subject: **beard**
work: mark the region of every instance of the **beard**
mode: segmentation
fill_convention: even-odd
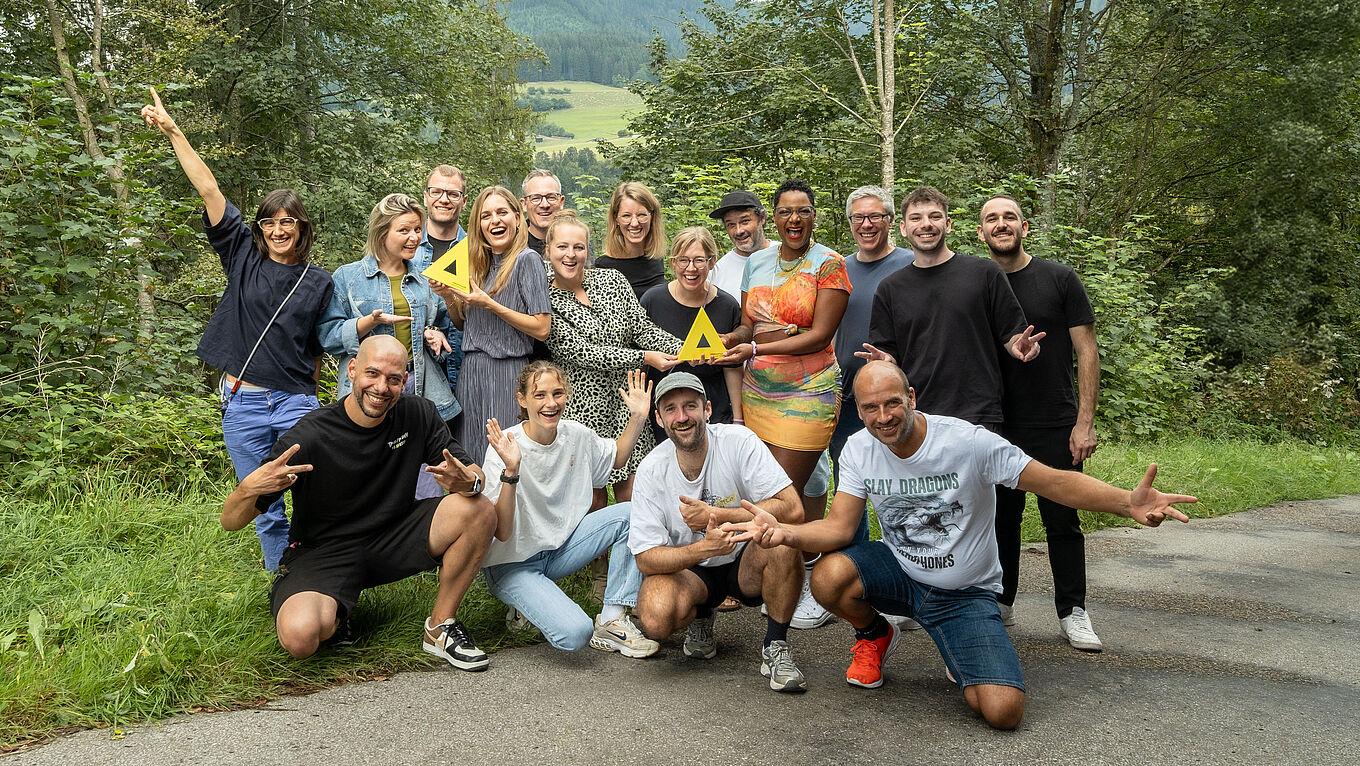
[[[985,241],[990,252],[994,257],[1005,258],[1010,258],[1018,256],[1022,249],[1024,240],[1018,237],[1015,237],[1013,246],[1009,248],[1001,248],[995,244],[993,238],[986,238]]]
[[[368,400],[368,398],[363,391],[356,391],[356,402],[363,414],[368,417],[376,419],[384,417],[386,413],[391,410],[400,397],[400,395],[394,396],[382,405],[375,405]]]

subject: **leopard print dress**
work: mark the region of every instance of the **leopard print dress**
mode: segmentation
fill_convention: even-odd
[[[572,392],[565,416],[583,423],[605,439],[617,439],[626,426],[630,413],[616,392],[627,385],[627,371],[643,366],[643,351],[652,350],[670,354],[677,354],[683,342],[653,323],[639,303],[625,276],[614,269],[588,269],[583,278],[589,306],[580,302],[572,291],[549,287],[553,316],[551,332],[547,342],[554,360],[569,377]],[[644,427],[626,467],[612,471],[609,480],[612,485],[633,475],[639,463],[655,444],[651,428]]]

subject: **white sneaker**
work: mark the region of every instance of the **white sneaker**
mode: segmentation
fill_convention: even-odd
[[[512,632],[526,631],[529,632],[539,632],[537,627],[530,622],[519,610],[513,607],[509,607],[506,612],[505,623],[507,631]]]
[[[602,622],[597,618],[593,635],[589,643],[592,648],[608,652],[617,652],[628,658],[645,658],[656,654],[660,648],[659,643],[646,637],[633,621],[626,611],[611,621]]]
[[[833,620],[833,615],[819,604],[811,594],[809,581],[805,578],[801,595],[793,616],[790,621],[790,627],[798,629],[814,629],[822,626]]]
[[[909,617],[884,613],[880,613],[885,619],[897,626],[899,630],[908,631],[920,630],[922,627],[920,623]]]
[[[1075,649],[1093,652],[1099,652],[1103,650],[1103,644],[1094,631],[1090,618],[1086,611],[1080,607],[1076,607],[1068,617],[1060,618],[1060,630]]]
[[[1015,626],[1019,621],[1015,616],[1013,606],[997,602],[1004,626],[1009,627]]]

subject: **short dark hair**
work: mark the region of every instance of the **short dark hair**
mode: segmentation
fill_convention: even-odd
[[[254,242],[260,253],[268,253],[267,243],[259,223],[260,219],[271,218],[277,210],[283,209],[292,217],[299,219],[298,240],[294,250],[301,259],[307,259],[310,248],[315,239],[315,230],[299,195],[293,189],[277,189],[268,193],[260,203],[251,226]]]
[[[1010,201],[1015,204],[1020,214],[1020,219],[1023,221],[1027,220],[1021,202],[1015,197],[1007,193],[997,193],[991,195],[984,201],[979,209],[994,200],[1000,199]]]
[[[914,204],[924,203],[940,205],[947,215],[950,209],[948,197],[934,187],[926,185],[917,187],[907,194],[902,202],[901,211],[904,217],[909,207]]]
[[[780,198],[784,193],[796,191],[802,192],[806,194],[812,207],[816,207],[815,197],[815,193],[810,185],[805,180],[797,178],[792,178],[785,181],[777,188],[772,197],[772,207],[778,207]]]

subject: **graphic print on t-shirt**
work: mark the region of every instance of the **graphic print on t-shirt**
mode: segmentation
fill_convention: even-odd
[[[920,480],[897,479],[895,483],[902,485],[896,493],[885,493],[881,502],[875,506],[887,542],[894,547],[901,556],[926,569],[940,569],[955,566],[953,554],[931,555],[950,548],[951,538],[962,533],[965,509],[962,503],[935,493],[917,495],[907,493],[905,484],[920,482],[923,486],[928,482]],[[939,485],[957,487],[957,473],[952,473],[945,476],[926,478],[940,480]],[[887,484],[894,483],[892,479],[878,480]]]

